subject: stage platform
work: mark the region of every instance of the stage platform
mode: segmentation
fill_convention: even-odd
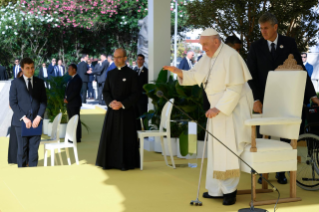
[[[91,128],[88,133],[83,127],[83,135],[82,142],[78,146],[80,165],[76,165],[71,151],[72,166],[66,165],[65,152],[61,152],[65,166],[58,165],[53,167],[43,167],[43,146],[39,150],[39,166],[35,168],[24,168],[18,169],[16,165],[7,165],[7,154],[9,138],[0,137],[0,212],[7,212],[123,212],[208,212],[237,211],[241,208],[249,207],[250,195],[243,195],[237,196],[237,203],[232,206],[222,206],[222,199],[209,199],[199,198],[203,203],[202,207],[190,206],[190,201],[195,199],[196,195],[199,172],[199,168],[181,168],[173,169],[165,165],[161,154],[145,151],[144,156],[144,171],[137,169],[123,172],[118,170],[103,170],[95,166],[95,161],[102,127],[104,119],[105,110],[101,109],[81,110],[81,119]],[[278,212],[295,212],[293,211],[315,212],[319,211],[319,191],[314,192],[302,190],[297,186],[297,195],[303,199],[301,202],[278,204]],[[270,179],[280,191],[282,197],[287,197],[289,193],[289,184],[281,185],[276,182],[275,175],[271,174]],[[250,175],[242,173],[238,189],[250,189]],[[276,198],[278,193],[257,194],[257,200]],[[185,164],[187,160],[175,158],[176,164]],[[273,212],[274,204],[261,207]],[[205,175],[204,173],[201,194],[205,191]]]

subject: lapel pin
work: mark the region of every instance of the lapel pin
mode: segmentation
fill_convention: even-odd
[[[126,81],[126,78],[123,78],[123,81]]]
[[[281,50],[283,48],[285,47],[282,45],[280,45]]]

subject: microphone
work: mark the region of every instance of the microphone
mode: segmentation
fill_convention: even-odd
[[[197,123],[197,125],[216,140],[241,161],[251,169],[251,184],[252,182],[252,178],[253,174],[257,174],[261,176],[263,180],[264,180],[270,185],[271,185],[272,189],[278,193],[278,198],[276,203],[274,207],[274,211],[276,211],[276,207],[280,198],[280,194],[279,190],[266,179],[261,175],[245,161],[233,151],[230,148],[217,138],[209,131],[201,125],[185,112],[178,106],[176,105],[167,98],[161,90],[157,90],[156,94],[159,98],[163,98],[169,102],[176,108],[189,118],[192,121]],[[200,202],[198,198],[199,196],[199,191],[201,182],[202,168],[204,160],[205,152],[206,149],[207,135],[204,142],[204,146],[203,151],[201,164],[199,181],[197,195],[197,199],[193,201],[191,201],[190,205],[196,205],[201,206],[203,202]],[[267,210],[262,209],[254,208],[253,203],[253,199],[252,194],[251,197],[251,208],[240,209],[239,211],[242,212],[249,211],[266,212]],[[251,191],[252,189],[252,184],[251,186]],[[251,194],[254,192],[252,190]]]

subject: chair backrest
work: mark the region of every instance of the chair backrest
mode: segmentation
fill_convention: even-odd
[[[61,124],[62,113],[59,113],[54,119],[54,120],[52,124],[52,129],[50,138],[53,140],[59,140],[59,136],[60,136],[59,132],[60,122]]]
[[[67,125],[65,139],[65,143],[69,142],[68,141],[68,140],[72,141],[74,145],[77,145],[76,133],[78,125],[78,121],[79,117],[78,115],[74,115],[68,122]]]
[[[263,117],[288,117],[301,118],[303,103],[307,72],[305,71],[270,71],[268,74],[266,85],[263,108]],[[298,139],[300,129],[300,125],[271,125],[267,126],[260,126],[260,133],[263,135],[273,136],[282,138],[293,139]]]
[[[164,127],[169,134],[170,130],[170,119],[173,106],[174,100],[175,99],[169,99],[171,100],[167,101],[162,110],[161,115],[161,120],[160,124],[159,131],[164,131]]]

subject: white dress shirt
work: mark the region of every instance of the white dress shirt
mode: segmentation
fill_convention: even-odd
[[[192,66],[193,67],[192,63],[188,57],[186,57],[187,61],[191,70]]]
[[[59,68],[60,76],[63,76],[63,70],[62,66],[58,66]]]
[[[18,72],[19,74],[20,66],[18,65],[16,65],[15,70],[15,76],[17,79]]]
[[[138,69],[138,76],[139,76],[144,66],[140,66],[142,67],[137,67]]]
[[[46,68],[43,68],[43,77],[46,78],[48,77],[47,70]]]

